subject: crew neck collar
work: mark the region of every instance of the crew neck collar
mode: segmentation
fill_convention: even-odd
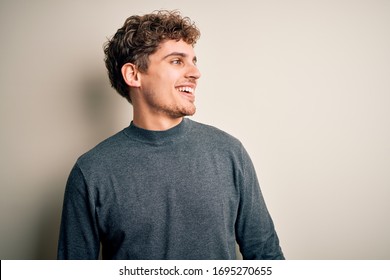
[[[173,142],[186,135],[190,128],[191,121],[187,118],[183,118],[183,120],[177,125],[167,130],[159,131],[149,130],[137,127],[132,121],[130,124],[130,126],[125,129],[124,132],[127,136],[137,141],[143,142],[151,144],[160,145],[169,142]]]

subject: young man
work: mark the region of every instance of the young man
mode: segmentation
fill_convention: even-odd
[[[235,246],[237,241],[244,259],[284,259],[273,223],[265,205],[251,160],[239,141],[218,129],[184,118],[195,113],[195,92],[200,73],[196,65],[196,58],[193,47],[200,35],[199,31],[189,18],[182,18],[178,12],[160,11],[152,14],[130,17],[105,46],[106,64],[112,86],[133,105],[134,116],[130,126],[104,141],[78,159],[69,177],[65,193],[58,251],[58,259],[98,259],[101,243],[103,259],[236,259]]]

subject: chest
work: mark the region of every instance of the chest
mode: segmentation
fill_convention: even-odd
[[[107,173],[101,180],[96,204],[100,227],[102,231],[108,234],[117,234],[124,231],[143,232],[148,228],[150,232],[173,231],[179,231],[184,228],[196,231],[198,227],[206,228],[218,225],[233,227],[235,214],[238,208],[239,196],[239,189],[236,185],[234,161],[230,158],[216,153],[198,153],[188,150],[180,150],[168,153],[157,149],[153,153],[141,154],[136,156],[122,165],[118,164]]]

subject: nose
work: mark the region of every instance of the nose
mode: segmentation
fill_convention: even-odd
[[[198,68],[195,64],[192,64],[191,66],[190,64],[186,74],[187,77],[193,79],[197,80],[198,79],[201,77],[201,74]]]

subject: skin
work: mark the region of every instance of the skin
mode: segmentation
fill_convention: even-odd
[[[130,88],[130,94],[133,104],[133,123],[138,127],[149,130],[161,131],[169,129],[179,124],[182,120],[184,116],[189,116],[194,114],[196,110],[195,103],[195,93],[197,82],[201,75],[196,65],[196,56],[193,47],[183,41],[168,40],[161,43],[157,51],[153,54],[149,56],[149,66],[147,72],[139,72],[135,65],[128,63],[122,67],[122,74],[126,82]],[[189,91],[191,92],[184,92],[183,90]]]

